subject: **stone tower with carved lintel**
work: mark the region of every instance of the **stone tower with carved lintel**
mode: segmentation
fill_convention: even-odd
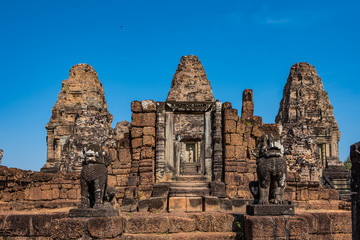
[[[211,87],[203,67],[196,56],[185,56],[182,57],[172,81],[170,90],[166,101],[162,103],[158,103],[159,108],[157,112],[157,117],[159,122],[157,132],[157,167],[156,178],[160,181],[167,181],[181,175],[192,174],[200,174],[210,181],[214,178],[213,173],[217,179],[221,179],[221,169],[218,169],[222,159],[221,136],[221,102],[216,102],[213,96]],[[214,162],[212,160],[214,155],[216,155]],[[162,141],[164,137],[166,141]]]

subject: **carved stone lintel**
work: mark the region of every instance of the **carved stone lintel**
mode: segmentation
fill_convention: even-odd
[[[213,103],[211,102],[167,102],[166,105],[174,112],[205,112],[209,110],[212,107]]]

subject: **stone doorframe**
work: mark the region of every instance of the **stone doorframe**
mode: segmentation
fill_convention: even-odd
[[[157,102],[157,118],[156,141],[156,161],[155,165],[156,171],[156,181],[159,182],[170,181],[180,174],[181,174],[181,154],[179,154],[179,150],[181,150],[186,142],[196,142],[198,147],[197,154],[200,167],[200,174],[204,175],[208,181],[222,178],[222,156],[221,131],[222,127],[221,110],[222,103],[217,101],[216,103],[177,103]],[[174,134],[174,114],[179,112],[191,114],[201,114],[204,118],[204,131],[201,137],[193,138],[185,138],[183,140],[181,135],[179,140]]]
[[[205,169],[204,171],[204,167],[205,161],[203,161],[202,152],[201,153],[202,145],[202,141],[201,140],[195,141],[196,140],[190,141],[176,141],[175,139],[174,150],[175,172],[175,176],[179,176],[184,174],[183,170],[184,166],[185,163],[192,162],[197,165],[199,166],[198,171],[198,173],[204,175]],[[190,144],[193,149],[193,161],[189,161],[189,156],[187,156],[189,153]],[[182,137],[178,137],[179,140]]]

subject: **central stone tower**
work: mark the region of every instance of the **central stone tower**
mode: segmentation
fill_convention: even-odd
[[[197,56],[185,56],[182,57],[172,81],[170,90],[166,101],[162,103],[158,103],[157,117],[158,121],[156,149],[157,162],[156,173],[157,181],[178,181],[184,179],[185,176],[210,181],[216,178],[221,179],[221,169],[213,168],[213,155],[217,154],[217,159],[221,165],[221,102],[215,102],[210,84],[208,80],[204,69]],[[220,148],[220,152],[216,153],[216,147]],[[214,161],[215,166],[218,161]]]
[[[222,106],[221,102],[215,101],[210,84],[207,78],[205,71],[197,56],[188,56],[182,57],[173,78],[168,96],[165,102],[157,102],[156,160],[156,183],[169,183],[169,197],[202,197],[210,195],[209,182],[216,180],[221,182],[222,176],[222,129],[221,110]],[[225,185],[223,189],[225,192]]]

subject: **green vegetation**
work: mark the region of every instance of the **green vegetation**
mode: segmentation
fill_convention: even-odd
[[[245,239],[244,236],[244,230],[242,225],[240,221],[236,221],[235,223],[238,229],[239,236],[238,234],[238,236],[240,240],[244,240]]]
[[[349,155],[344,163],[344,165],[347,170],[351,170],[351,161]]]
[[[68,89],[67,86],[64,86],[62,90],[63,93],[66,93]]]

